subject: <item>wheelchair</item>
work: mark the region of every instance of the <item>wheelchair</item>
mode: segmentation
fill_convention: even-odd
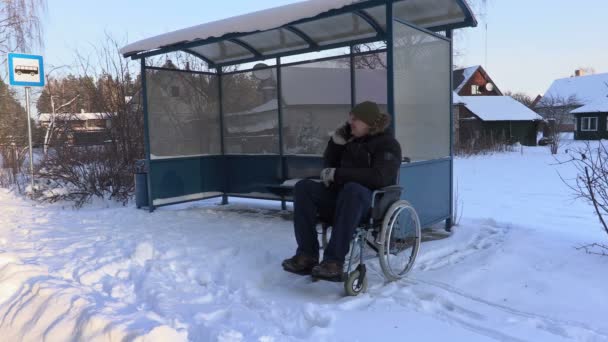
[[[346,257],[342,278],[346,295],[355,296],[367,290],[367,273],[365,261],[377,257],[383,274],[387,281],[393,281],[401,279],[413,266],[418,253],[421,240],[421,228],[419,218],[415,210],[409,202],[401,200],[402,186],[392,185],[373,192],[370,210],[356,229],[351,244],[350,250]],[[328,234],[332,223],[319,217],[321,231],[317,225],[317,231],[321,235],[322,249],[326,249],[328,242]],[[366,256],[366,246],[374,251],[375,255]]]

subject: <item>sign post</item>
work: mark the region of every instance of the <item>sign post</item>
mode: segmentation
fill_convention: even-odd
[[[31,87],[44,87],[44,73],[43,56],[13,53],[9,53],[8,56],[9,80],[9,84],[15,86],[24,86],[26,95],[26,107],[28,130],[30,163],[31,183],[32,191],[34,191],[34,174],[33,159],[32,136],[31,122],[30,103],[30,91]]]

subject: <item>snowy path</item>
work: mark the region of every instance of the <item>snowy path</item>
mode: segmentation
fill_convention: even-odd
[[[37,205],[0,190],[0,333],[4,340],[56,340],[249,341],[368,341],[382,336],[383,340],[400,341],[412,336],[419,340],[516,341],[556,341],[563,340],[608,341],[607,303],[608,259],[579,252],[573,246],[604,239],[587,205],[573,203],[566,190],[546,189],[549,183],[557,187],[550,159],[532,153],[533,157],[510,154],[457,160],[457,172],[465,208],[464,219],[451,238],[424,243],[417,263],[408,279],[385,285],[376,262],[371,264],[369,292],[353,299],[343,297],[341,284],[321,282],[312,284],[309,279],[280,271],[280,261],[294,250],[291,223],[277,216],[277,203],[242,201],[221,208],[214,201],[163,208],[152,214],[132,208],[91,206],[78,211],[56,205]],[[491,176],[498,168],[503,174],[501,183]],[[484,192],[492,184],[492,194]]]

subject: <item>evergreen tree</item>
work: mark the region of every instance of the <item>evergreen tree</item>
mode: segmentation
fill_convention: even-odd
[[[15,91],[9,88],[7,84],[0,78],[0,146],[14,145],[25,146],[28,142],[27,123],[25,110],[21,105],[17,99]]]

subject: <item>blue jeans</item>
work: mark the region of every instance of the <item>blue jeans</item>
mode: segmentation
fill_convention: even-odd
[[[306,179],[296,183],[294,191],[294,225],[295,235],[298,246],[296,253],[319,258],[319,245],[316,227],[318,216],[331,224],[332,228],[331,237],[323,256],[323,260],[343,263],[350,246],[356,228],[364,218],[368,216],[371,203],[372,191],[358,183],[348,182],[337,192],[333,187],[327,188],[321,183]]]

